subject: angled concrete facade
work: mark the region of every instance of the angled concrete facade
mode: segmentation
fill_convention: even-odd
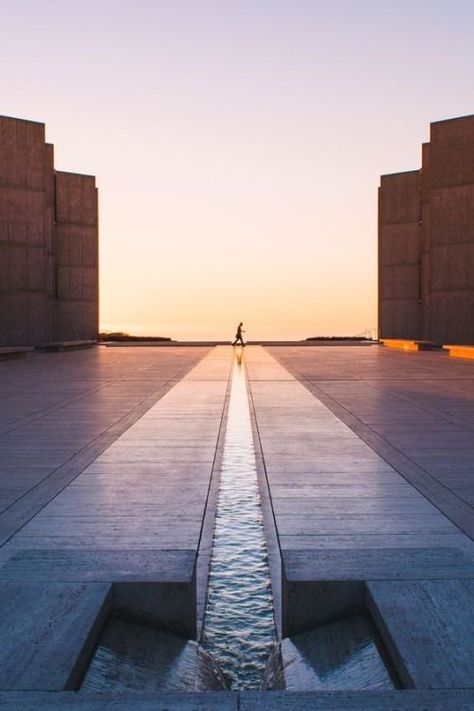
[[[64,340],[95,339],[97,335],[98,311],[98,271],[97,248],[98,243],[97,204],[97,191],[94,177],[61,172],[56,172],[55,178],[56,240],[56,261],[55,259],[57,297],[54,316],[55,340]]]
[[[98,330],[98,244],[97,191],[94,177],[56,172],[54,168],[54,147],[45,142],[45,127],[42,123],[0,116],[0,346],[33,346],[51,341],[96,339]]]
[[[382,176],[379,193],[379,337],[433,340],[443,343],[474,344],[474,115],[431,123],[430,142],[422,146],[422,170]]]

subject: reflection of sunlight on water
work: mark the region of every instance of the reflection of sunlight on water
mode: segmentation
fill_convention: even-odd
[[[273,613],[273,602],[270,584],[257,478],[255,456],[243,358],[243,348],[236,348],[220,483],[203,638],[204,647],[213,655],[232,682],[232,688],[260,689],[266,659],[276,636]]]

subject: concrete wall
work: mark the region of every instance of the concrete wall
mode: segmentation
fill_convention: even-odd
[[[55,183],[55,204],[56,226],[55,234],[57,299],[55,308],[54,331],[56,340],[97,339],[98,325],[98,260],[97,191],[94,177],[57,171]]]
[[[430,307],[431,333],[432,339],[455,343],[474,343],[474,116],[431,124],[431,157],[428,175],[431,218],[430,233],[431,257],[431,302]]]
[[[419,337],[423,340],[431,340],[431,212],[429,184],[430,146],[429,142],[422,145],[422,169],[420,177],[421,197],[421,306],[421,327]]]
[[[424,339],[447,343],[474,343],[474,115],[431,124],[431,142],[422,146],[422,170],[382,177],[379,198],[379,329],[381,337]]]
[[[0,346],[35,345],[55,340],[96,339],[98,330],[97,193],[94,177],[54,172],[54,146],[45,143],[45,124],[0,116]]]
[[[417,338],[421,327],[420,293],[421,285],[421,244],[420,221],[421,215],[420,192],[420,175],[418,171],[382,176],[379,194],[379,327],[383,336],[389,338]]]
[[[44,138],[45,128],[43,124],[0,116],[0,345],[24,345],[49,340],[51,336],[51,320],[48,316],[49,308],[50,265],[45,255],[45,246],[52,234],[45,229],[45,206],[47,185],[52,179],[49,157]]]

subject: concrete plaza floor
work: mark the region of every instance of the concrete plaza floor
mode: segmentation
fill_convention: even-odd
[[[393,352],[382,347],[247,347],[245,353],[268,539],[282,635],[293,634],[362,606],[367,608],[377,624],[404,686],[416,691],[372,692],[334,692],[292,695],[272,692],[134,699],[133,705],[138,708],[302,708],[473,708],[474,572],[474,362],[451,359],[446,354]],[[199,583],[205,569],[196,562],[208,556],[233,350],[222,347],[98,348],[67,353],[31,354],[25,359],[0,363],[0,633],[4,642],[0,656],[0,708],[122,708],[117,699],[75,693],[99,626],[111,610],[138,607],[159,625],[172,621],[177,632],[192,636],[198,623]],[[153,602],[146,590],[153,584]]]

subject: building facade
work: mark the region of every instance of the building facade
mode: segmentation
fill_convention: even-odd
[[[379,191],[379,337],[384,338],[416,339],[458,344],[474,344],[474,115],[431,123],[430,142],[422,146],[422,170],[412,171],[382,176]]]
[[[54,341],[83,340],[97,339],[98,330],[98,213],[97,190],[94,177],[56,171],[54,167],[54,147],[45,142],[45,124],[8,117],[0,117],[0,346],[33,346]]]

